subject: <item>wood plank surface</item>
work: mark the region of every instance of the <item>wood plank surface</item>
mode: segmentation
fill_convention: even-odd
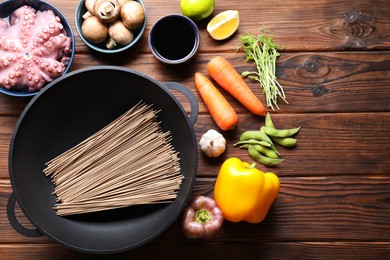
[[[296,137],[298,141],[297,146],[291,149],[278,146],[281,155],[286,161],[273,169],[281,176],[293,176],[297,177],[304,176],[352,176],[361,175],[366,176],[387,175],[390,167],[390,161],[386,152],[390,150],[390,144],[388,132],[390,125],[390,113],[334,113],[330,114],[324,113],[302,114],[275,114],[273,118],[276,125],[284,128],[301,127],[300,131]],[[216,177],[223,160],[236,155],[244,160],[251,160],[246,150],[232,146],[239,140],[239,136],[243,131],[251,129],[258,129],[264,124],[264,120],[252,115],[241,114],[239,118],[239,123],[235,130],[225,134],[228,142],[226,152],[218,158],[214,159],[207,158],[198,150],[200,161],[198,168],[198,175]],[[8,151],[11,140],[11,130],[17,119],[13,118],[0,118],[4,126],[4,130],[9,133],[0,135],[1,141],[0,152],[2,156],[0,162],[0,176],[6,178],[8,174]],[[217,128],[210,116],[200,115],[194,127],[198,141],[209,128]],[[264,169],[268,168],[258,165]]]
[[[280,102],[280,111],[273,112],[295,113],[352,112],[362,112],[389,111],[390,94],[389,90],[390,80],[390,52],[378,51],[368,52],[344,52],[330,53],[326,52],[316,53],[310,52],[306,53],[283,53],[278,61],[277,76],[285,91],[288,104]],[[161,83],[176,81],[191,89],[199,101],[202,101],[195,88],[193,80],[193,74],[196,70],[207,74],[205,63],[215,54],[200,54],[195,58],[196,63],[183,65],[178,68],[170,68],[156,62],[154,57],[150,54],[142,54],[135,60],[127,60],[126,57],[121,57],[125,61],[114,64],[118,66],[124,66],[152,76]],[[0,95],[0,115],[19,115],[31,98],[17,98]],[[109,59],[96,60],[87,53],[76,56],[72,69],[75,70],[96,65],[103,66],[110,63]],[[234,66],[240,72],[254,69],[253,64],[242,61],[245,57],[243,53],[228,53],[224,55]],[[261,87],[254,81],[246,78],[246,81],[256,95],[265,103]],[[222,90],[221,90],[229,101],[240,114],[248,112],[236,100]],[[207,109],[202,102],[199,102],[201,113],[207,113]],[[184,107],[189,110],[188,100],[180,99]]]
[[[209,241],[196,241],[184,238],[179,218],[156,239],[136,249],[113,255],[91,255],[71,250],[45,237],[27,237],[20,234],[10,225],[7,214],[7,204],[13,191],[8,171],[8,156],[13,132],[21,114],[32,98],[16,98],[0,94],[0,259],[105,259],[109,257],[120,259],[194,259],[204,258],[226,259],[390,259],[390,161],[388,157],[390,148],[390,1],[347,0],[343,1],[327,0],[308,1],[296,0],[278,2],[269,0],[242,2],[235,0],[216,1],[214,14],[230,9],[240,10],[240,28],[229,40],[217,41],[211,39],[206,30],[208,19],[197,23],[201,36],[201,43],[198,53],[191,62],[178,66],[167,66],[157,61],[150,52],[147,39],[151,26],[163,15],[180,12],[180,1],[144,0],[147,11],[147,25],[143,37],[133,48],[119,55],[97,54],[82,42],[75,29],[74,16],[77,0],[48,0],[66,15],[75,33],[76,52],[71,71],[98,65],[120,66],[142,72],[163,84],[172,81],[186,85],[195,95],[199,105],[199,116],[194,126],[197,141],[210,128],[218,129],[192,82],[195,70],[207,74],[206,67],[208,60],[217,55],[227,58],[239,72],[256,69],[252,63],[246,62],[239,37],[247,33],[271,35],[279,45],[281,55],[277,62],[277,76],[286,93],[288,104],[279,101],[280,110],[271,111],[274,123],[282,128],[301,126],[297,147],[290,149],[278,147],[285,161],[274,169],[259,165],[260,170],[276,172],[281,182],[281,189],[265,220],[259,224],[225,222],[221,232],[217,237]],[[224,160],[231,157],[238,157],[246,162],[251,160],[246,150],[232,146],[243,131],[258,128],[264,124],[264,118],[252,115],[232,97],[222,90],[222,92],[238,113],[239,123],[235,129],[223,133],[228,142],[227,150],[220,158],[209,159],[199,151],[197,178],[192,196],[199,194],[213,195],[213,187],[220,167]],[[34,228],[16,203],[15,214],[21,224],[29,228]],[[263,91],[258,83],[245,79],[253,92],[265,103]],[[172,92],[190,115],[190,105],[182,93]]]
[[[225,242],[221,243],[215,242],[213,243],[198,243],[196,246],[198,250],[195,254],[189,254],[184,257],[190,260],[200,259],[198,257],[210,258],[208,257],[220,258],[222,253],[229,247],[229,257],[224,257],[228,259],[246,259],[251,260],[260,259],[300,259],[304,260],[321,259],[334,259],[335,255],[339,259],[349,259],[352,254],[356,260],[371,259],[375,256],[379,259],[386,259],[390,257],[387,243],[331,242],[333,243],[323,242],[319,243],[315,242],[264,242],[258,243],[236,242],[231,243]],[[5,259],[16,260],[23,260],[25,255],[33,259],[49,260],[54,259],[64,260],[71,259],[81,260],[100,259],[107,259],[107,255],[88,255],[74,252],[54,244],[37,245],[33,244],[26,244],[24,245],[0,245],[0,252]],[[151,247],[143,247],[124,253],[120,253],[114,256],[114,259],[154,259],[158,251],[160,255],[160,259],[183,259],[177,256],[182,252],[191,252],[194,247],[194,243],[188,241],[184,243],[175,243],[175,247],[170,243],[157,243],[151,242]]]
[[[245,223],[233,223],[225,222],[225,226],[216,241],[267,241],[271,238],[280,241],[304,241],[321,242],[346,241],[390,242],[388,234],[390,230],[390,209],[386,206],[389,202],[388,191],[390,184],[390,177],[367,177],[363,176],[347,177],[342,177],[281,177],[281,188],[279,196],[273,205],[266,220],[256,225]],[[4,232],[0,239],[0,243],[12,242],[17,243],[21,238],[25,241],[34,242],[46,241],[45,237],[39,238],[26,238],[17,233],[7,222],[3,213],[1,227]],[[179,219],[164,236],[172,240],[178,240],[186,241],[181,233]],[[1,197],[1,206],[5,209],[11,190],[9,183],[1,183],[4,192]],[[21,222],[29,228],[33,227],[23,215],[22,211],[16,206],[17,217],[21,219]],[[215,179],[199,180],[195,185],[195,191],[198,185],[213,186]],[[246,230],[245,235],[240,229]]]

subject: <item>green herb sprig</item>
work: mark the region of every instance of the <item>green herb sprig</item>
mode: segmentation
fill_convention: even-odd
[[[247,77],[259,82],[266,97],[267,106],[275,110],[275,106],[279,111],[278,101],[278,97],[288,104],[283,88],[277,80],[276,73],[276,60],[280,55],[278,52],[278,45],[273,42],[273,38],[271,36],[255,35],[248,33],[246,35],[240,37],[246,57],[245,61],[254,61],[257,71],[246,71],[242,72],[242,77]]]

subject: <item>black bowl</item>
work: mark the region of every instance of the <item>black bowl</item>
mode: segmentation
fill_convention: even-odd
[[[141,73],[119,67],[99,66],[71,72],[51,83],[33,98],[22,113],[18,121],[11,141],[9,155],[9,172],[14,194],[23,212],[38,231],[60,244],[75,250],[90,253],[115,253],[138,247],[159,235],[173,223],[181,213],[190,196],[197,172],[198,149],[193,127],[198,112],[197,107],[192,105],[192,114],[190,118],[166,86],[178,86],[169,84],[163,85]],[[158,117],[164,132],[169,130],[173,136],[172,145],[179,154],[181,171],[185,178],[182,183],[176,199],[172,203],[156,205],[142,205],[104,212],[83,214],[66,217],[57,216],[53,207],[56,202],[53,194],[54,188],[50,178],[44,175],[43,170],[46,162],[75,145],[119,116],[141,100],[148,104],[152,104],[154,109],[159,110]],[[190,99],[196,100],[194,95]]]

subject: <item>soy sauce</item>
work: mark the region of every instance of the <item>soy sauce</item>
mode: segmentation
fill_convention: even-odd
[[[185,22],[181,21],[177,21],[174,19],[168,19],[163,22],[159,23],[156,27],[154,31],[152,42],[156,51],[162,56],[167,59],[172,60],[179,60],[185,57],[192,52],[195,44],[195,32],[191,25]]]

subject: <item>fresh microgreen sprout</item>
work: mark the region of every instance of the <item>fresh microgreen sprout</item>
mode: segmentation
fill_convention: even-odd
[[[271,36],[260,35],[256,36],[252,34],[248,33],[246,35],[240,37],[244,51],[246,55],[245,61],[254,61],[257,71],[246,71],[242,72],[242,77],[247,77],[259,82],[266,97],[267,106],[275,110],[275,106],[279,111],[278,100],[278,96],[288,105],[283,88],[279,83],[276,76],[276,60],[280,55],[278,51],[278,44],[274,43]]]

